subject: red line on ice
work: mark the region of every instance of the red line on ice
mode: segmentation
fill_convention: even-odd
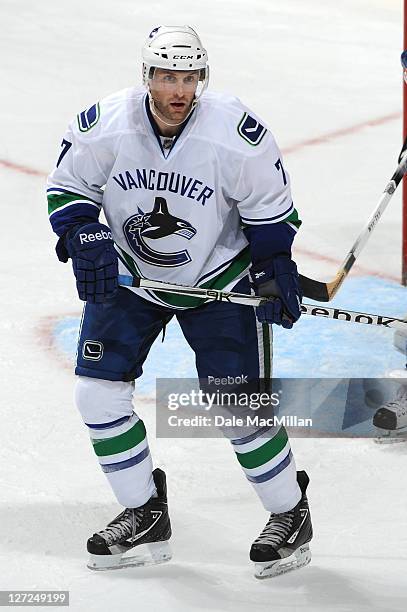
[[[395,112],[393,113],[365,121],[352,126],[346,127],[302,141],[295,143],[282,149],[283,154],[289,154],[300,150],[308,146],[313,146],[327,143],[341,137],[359,132],[368,127],[378,126],[398,119],[402,116],[402,112]]]
[[[363,275],[374,276],[395,282],[400,284],[400,278],[392,275],[367,268],[356,263],[350,274],[351,276],[356,273],[359,276]],[[316,260],[334,264],[336,266],[338,266],[343,262],[338,259],[333,257],[328,256],[319,254],[309,250],[302,247],[297,247],[294,243],[294,251],[311,258]]]
[[[29,175],[44,177],[47,176],[45,172],[23,165],[12,162],[4,159],[0,159],[0,166],[1,166],[14,171]]]

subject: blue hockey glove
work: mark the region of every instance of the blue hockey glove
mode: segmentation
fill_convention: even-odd
[[[298,320],[301,314],[300,306],[302,295],[296,264],[288,255],[279,255],[272,259],[251,267],[250,274],[256,295],[263,297],[272,297],[276,298],[267,303],[256,308],[256,315],[259,322],[272,323],[280,325],[285,328],[292,328],[293,324]]]
[[[80,299],[92,303],[102,303],[114,297],[118,289],[118,260],[110,228],[103,224],[96,222],[74,228],[67,233],[65,240],[66,248],[71,259],[76,280],[77,291]]]

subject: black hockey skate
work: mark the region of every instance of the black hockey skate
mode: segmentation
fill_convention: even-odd
[[[375,440],[379,444],[387,443],[402,442],[407,441],[407,386],[404,382],[399,388],[394,399],[389,401],[378,409],[373,418],[373,424],[377,429],[378,436]]]
[[[272,513],[265,527],[260,535],[253,543],[250,552],[250,558],[255,564],[255,577],[259,579],[273,577],[307,565],[311,560],[311,553],[308,544],[312,538],[313,533],[306,491],[309,482],[309,478],[305,471],[299,471],[297,475],[297,480],[302,492],[302,498],[292,510],[277,514]]]
[[[130,566],[141,566],[162,563],[171,559],[172,554],[168,542],[171,535],[171,527],[168,513],[165,474],[161,469],[155,469],[153,474],[158,496],[152,498],[145,504],[137,508],[127,508],[112,521],[108,525],[105,529],[93,535],[87,542],[87,549],[90,554],[88,565],[89,569],[98,570],[117,569]]]

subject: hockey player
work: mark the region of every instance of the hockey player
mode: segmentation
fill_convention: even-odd
[[[142,366],[155,339],[174,314],[195,354],[199,378],[246,376],[253,384],[271,377],[272,323],[291,328],[300,316],[301,293],[296,266],[291,257],[291,244],[300,223],[291,198],[289,177],[272,134],[258,117],[234,97],[206,91],[209,73],[207,53],[195,31],[187,26],[159,26],[151,32],[143,48],[143,88],[132,87],[112,95],[79,114],[66,131],[57,164],[48,181],[48,199],[51,225],[59,237],[56,249],[60,261],[71,259],[79,297],[85,303],[78,345],[76,403],[87,427],[99,462],[123,510],[106,528],[89,538],[90,568],[100,569],[160,562],[171,558],[168,541],[171,535],[164,471],[153,468],[143,422],[134,411],[132,401],[135,380],[142,375]],[[259,578],[277,574],[309,563],[312,530],[306,494],[308,475],[297,471],[284,426],[225,433],[245,474],[271,517],[249,552]],[[258,310],[236,304],[212,303],[181,296],[118,286],[118,272],[169,282],[250,293],[249,269],[255,293],[276,298]],[[98,220],[102,209],[108,225]]]
[[[374,441],[381,443],[407,441],[407,362],[404,369],[390,371],[387,377],[397,379],[401,383],[393,399],[382,405],[376,412],[373,418],[373,425],[377,427],[378,436]],[[395,330],[393,342],[396,349],[402,353],[407,361],[407,333],[403,330]],[[403,70],[403,75],[404,81],[407,85],[407,50],[404,50],[401,55],[401,63]],[[399,163],[403,155],[404,145],[399,157]]]
[[[407,384],[402,384],[398,389],[393,399],[388,401],[379,408],[375,414],[373,420],[373,424],[377,427],[379,436],[376,440],[378,442],[384,442],[407,441]]]
[[[405,368],[392,370],[387,373],[386,377],[398,383],[399,386],[394,396],[381,406],[374,415],[373,420],[373,425],[377,427],[377,431],[378,437],[374,440],[379,443],[387,443],[407,441],[407,363]],[[401,352],[407,361],[407,332],[403,329],[397,329],[394,333],[393,340],[393,344],[397,351]],[[407,50],[402,53],[402,63],[407,60]]]

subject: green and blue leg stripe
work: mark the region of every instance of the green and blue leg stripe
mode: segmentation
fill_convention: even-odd
[[[128,422],[131,417],[127,416],[125,416],[110,422],[98,424],[95,424],[85,423],[89,428],[97,430],[109,429],[120,425]]]
[[[257,466],[251,468],[242,466],[246,474],[251,476],[256,477],[269,471],[275,467],[286,457],[290,450],[290,444],[288,440],[284,446],[279,453],[273,456],[266,461]]]
[[[124,451],[103,456],[98,456],[99,462],[102,465],[112,463],[120,463],[120,462],[131,458],[137,455],[145,449],[148,448],[147,438],[145,437],[142,441],[136,444],[129,449]]]
[[[271,426],[265,426],[263,427],[262,427],[254,433],[242,438],[232,439],[231,441],[232,445],[242,445],[252,441],[260,437],[265,433],[271,429]]]
[[[284,427],[282,425],[273,437],[259,437],[239,446],[234,447],[238,460],[242,467],[251,469],[262,465],[279,454],[284,448],[288,441],[287,433]]]
[[[102,470],[105,473],[109,473],[126,469],[135,465],[142,462],[145,458],[149,456],[150,452],[148,446],[143,451],[134,457],[130,459],[117,463],[105,464],[101,464]]]
[[[261,483],[270,480],[276,476],[280,473],[291,463],[292,457],[292,453],[291,448],[288,453],[284,459],[276,466],[270,470],[258,476],[252,476],[247,473],[246,472],[246,476],[249,481],[253,483]]]
[[[292,456],[287,433],[284,427],[280,427],[276,434],[270,438],[264,438],[264,428],[253,434],[244,438],[232,441],[236,456],[248,479],[252,482],[264,482],[271,479],[281,472],[290,464]]]
[[[124,417],[110,423],[105,423],[94,426],[89,425],[90,435],[94,450],[98,458],[103,471],[110,472],[122,470],[137,464],[144,460],[150,453],[147,441],[145,427],[143,421],[134,414],[130,417]],[[112,436],[112,428],[115,432]]]
[[[130,415],[124,416],[110,422],[106,422],[101,424],[87,424],[92,442],[94,446],[97,446],[105,441],[106,443],[112,438],[116,438],[120,435],[125,434],[135,426],[139,428],[144,427],[143,423],[134,412]],[[111,429],[115,429],[114,434],[112,433]],[[96,455],[97,453],[95,449]]]

